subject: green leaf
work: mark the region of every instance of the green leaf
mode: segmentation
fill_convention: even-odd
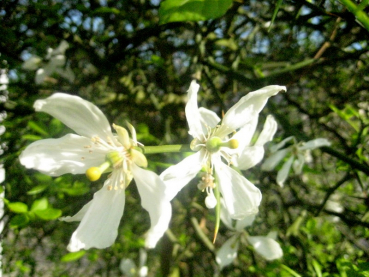
[[[314,268],[315,272],[317,276],[318,277],[322,277],[321,265],[314,259],[312,260],[312,264]]]
[[[287,266],[283,264],[281,266],[283,270],[289,273],[290,275],[288,276],[298,277],[302,277],[302,276]]]
[[[268,33],[270,31],[276,17],[281,5],[283,1],[284,0],[278,0],[274,11],[270,25],[268,29]]]
[[[42,127],[44,126],[39,126],[41,125],[33,121],[29,121],[27,125],[28,125],[28,127],[32,129],[34,131],[42,135],[48,136],[48,132]]]
[[[10,210],[15,213],[24,213],[28,212],[28,207],[25,203],[19,202],[15,202],[11,203],[8,203],[7,205]]]
[[[225,14],[232,4],[232,0],[167,0],[162,2],[160,6],[159,11],[160,24],[165,24],[171,22],[196,21],[201,21],[220,17]]]
[[[42,139],[42,137],[37,135],[27,134],[25,135],[24,136],[23,134],[22,139],[26,140],[35,141]]]
[[[38,199],[34,201],[31,207],[31,211],[33,211],[44,210],[48,208],[48,200],[45,198],[40,198],[42,199]]]
[[[35,210],[34,212],[36,216],[43,220],[54,220],[58,218],[62,215],[62,211],[60,209],[48,208],[44,210]]]
[[[10,221],[9,226],[12,228],[17,228],[26,226],[29,222],[29,216],[26,214],[21,214],[13,217]]]
[[[61,258],[61,262],[69,262],[77,260],[84,256],[86,252],[85,250],[81,250],[81,251],[69,253],[65,255]]]
[[[37,186],[33,188],[26,193],[29,195],[33,195],[43,192],[47,187],[48,189],[48,185],[41,185]]]

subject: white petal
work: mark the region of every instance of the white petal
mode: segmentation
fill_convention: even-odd
[[[252,225],[256,216],[256,214],[251,214],[253,215],[250,215],[241,220],[237,220],[236,222],[235,229],[240,232],[245,228]]]
[[[115,190],[108,190],[106,186],[111,185],[114,187],[114,183],[120,180],[119,176],[120,172],[113,171],[113,176],[105,182],[104,187],[94,194],[94,198],[77,229],[73,234],[67,249],[72,252],[78,251],[82,249],[88,249],[93,247],[101,249],[111,246],[114,242],[118,233],[118,227],[124,210],[125,200],[125,191],[121,189]]]
[[[4,167],[3,169],[3,165],[0,165],[0,183],[4,182],[5,180],[5,175],[6,173]]]
[[[225,266],[226,266],[232,263],[237,256],[237,254],[239,246],[239,241],[237,236],[233,236],[225,242],[217,252],[216,255],[216,261],[219,265],[222,270]]]
[[[121,271],[124,275],[124,276],[131,277],[136,276],[137,272],[137,268],[134,262],[130,259],[122,259],[120,263],[119,267]]]
[[[200,107],[199,110],[202,120],[203,124],[208,126],[212,128],[215,128],[220,121],[221,120],[216,113],[212,111],[202,107]]]
[[[294,160],[294,156],[291,156],[283,165],[281,169],[278,172],[277,176],[277,180],[276,180],[278,184],[282,187],[283,187],[283,185],[288,176],[290,170],[293,162]]]
[[[288,148],[286,148],[278,151],[269,156],[264,162],[261,167],[262,170],[265,171],[272,171],[279,163],[291,150]]]
[[[250,146],[252,138],[255,132],[258,122],[258,117],[254,117],[253,119],[242,128],[233,136],[232,135],[232,139],[237,139],[239,143],[238,149],[237,147],[238,152],[242,152],[242,151],[245,147]]]
[[[64,54],[65,52],[69,47],[69,45],[67,41],[63,40],[62,40],[59,45],[56,49],[52,50],[51,54],[54,55]]]
[[[197,100],[197,93],[199,89],[199,85],[195,82],[197,81],[192,81],[190,87],[188,91],[188,101],[185,108],[186,117],[189,127],[189,133],[192,137],[197,138],[203,139],[204,137],[207,133],[206,127],[202,123],[202,117],[199,110]]]
[[[66,68],[59,67],[55,69],[56,74],[57,73],[64,78],[70,81],[71,82],[73,82],[75,78],[75,76],[73,72],[70,67],[71,66],[67,66]]]
[[[256,141],[255,145],[263,146],[266,143],[271,141],[273,138],[277,130],[277,123],[273,116],[272,115],[268,115],[266,120],[262,131],[258,138],[257,143]]]
[[[99,165],[104,162],[106,154],[108,150],[102,146],[97,146],[93,145],[90,149],[85,147],[92,144],[91,140],[87,138],[72,134],[68,134],[61,138],[55,139],[45,139],[34,142],[27,147],[21,154],[19,158],[22,165],[30,169],[34,169],[51,176],[59,176],[66,173],[79,174],[85,173],[88,168]]]
[[[229,213],[227,207],[226,209],[225,203],[223,198],[221,198],[221,205],[220,218],[222,222],[226,225],[228,229],[232,230],[236,230],[235,229],[233,226],[233,221]]]
[[[299,147],[299,150],[315,149],[324,146],[330,146],[331,144],[327,139],[323,138],[320,138],[316,139],[306,142],[303,146]]]
[[[45,99],[36,101],[34,105],[36,111],[48,113],[61,121],[70,128],[74,130],[78,134],[90,138],[96,136],[105,141],[109,140],[113,140],[113,136],[111,132],[111,128],[107,119],[100,109],[93,104],[77,96],[74,96],[62,93],[56,93]]]
[[[224,199],[225,205],[231,217],[238,220],[242,219],[249,215],[256,214],[262,198],[260,190],[256,187],[244,177],[236,171],[221,162],[217,162],[214,166],[215,166],[215,171],[219,185],[220,192],[221,192]]]
[[[278,242],[277,242],[271,238],[267,237],[259,236],[250,236],[249,235],[248,240],[253,246],[256,252],[260,254],[262,256],[267,260],[272,260],[280,258],[283,256],[283,252]]]
[[[253,92],[248,93],[247,95],[243,97],[232,107],[228,110],[223,119],[221,127],[219,133],[229,134],[233,131],[242,127],[252,120],[255,116],[256,118],[260,112],[264,107],[270,97],[275,95],[281,91],[286,91],[286,87],[275,85],[271,85],[273,86],[268,86]]]
[[[297,158],[298,159],[295,159],[292,166],[295,174],[300,174],[302,170],[303,166],[305,162],[305,155],[302,153],[298,153]]]
[[[41,84],[43,83],[45,78],[46,78],[47,74],[43,68],[39,68],[36,72],[35,81],[36,84]]]
[[[241,170],[245,170],[250,168],[254,166],[260,162],[263,159],[264,155],[264,147],[262,146],[252,146],[248,147],[245,147],[241,153],[239,155],[237,159],[233,160],[234,161],[234,165],[240,169]]]
[[[55,68],[57,67],[61,67],[65,64],[66,60],[66,57],[63,55],[57,55],[55,56],[54,56],[50,59],[49,64]]]
[[[143,169],[134,164],[133,163],[131,168],[141,199],[141,206],[148,211],[150,216],[151,226],[146,239],[146,247],[153,248],[155,247],[158,241],[163,235],[168,228],[172,213],[172,208],[170,202],[166,194],[165,185],[158,175],[153,172]]]
[[[272,153],[277,151],[282,148],[286,145],[286,143],[290,142],[291,140],[295,140],[294,136],[289,136],[291,137],[288,137],[283,140],[277,144],[270,147],[270,149]]]
[[[22,69],[29,70],[36,70],[39,66],[42,61],[42,59],[40,57],[36,56],[32,56],[22,64]]]
[[[202,162],[204,154],[204,151],[199,151],[187,157],[177,164],[170,167],[163,172],[160,177],[164,182],[166,186],[167,194],[170,200],[174,198],[181,189],[193,179],[202,168]]]

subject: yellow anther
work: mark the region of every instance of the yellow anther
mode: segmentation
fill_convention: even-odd
[[[99,167],[92,167],[88,169],[87,168],[86,174],[87,178],[91,181],[93,182],[99,180],[101,176],[102,173]]]
[[[237,139],[230,139],[232,140],[228,141],[228,147],[232,149],[237,149],[239,145],[239,143]]]
[[[103,172],[104,174],[105,170],[109,168],[111,164],[110,162],[106,161],[98,167],[92,167],[86,170],[86,176],[91,182],[99,180]]]

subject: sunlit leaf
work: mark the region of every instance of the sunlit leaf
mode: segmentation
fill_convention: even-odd
[[[45,198],[40,198],[42,199],[35,200],[32,205],[31,207],[31,211],[33,211],[44,210],[48,208],[48,200]]]
[[[49,185],[38,185],[27,192],[28,195],[34,195],[42,192],[49,187],[47,186]]]
[[[61,258],[61,262],[69,262],[77,260],[84,256],[86,252],[87,251],[83,250],[81,251],[69,253],[65,255]]]
[[[44,210],[36,210],[34,211],[35,215],[41,219],[46,220],[54,220],[58,218],[62,215],[62,211],[60,209],[48,208]]]
[[[7,205],[10,210],[15,213],[26,213],[28,211],[28,207],[25,203],[19,202],[15,202],[11,203],[8,203]]]
[[[166,0],[161,3],[159,11],[160,24],[165,24],[171,22],[194,21],[202,21],[217,18],[225,14],[232,4],[232,0]]]

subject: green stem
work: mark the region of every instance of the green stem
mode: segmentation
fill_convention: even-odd
[[[140,151],[144,154],[153,154],[160,153],[179,152],[193,152],[193,150],[191,150],[190,145],[163,145],[159,146],[150,146],[138,147],[134,147],[136,150]]]
[[[216,220],[215,224],[214,233],[213,243],[215,243],[220,225],[220,220],[221,206],[219,186],[218,183],[217,184],[214,189],[215,197],[217,201],[217,204],[215,208]]]
[[[362,12],[363,6],[364,5],[362,5],[358,7],[356,4],[349,0],[340,0],[340,1],[350,12],[354,14],[357,20],[369,31],[369,18],[367,14],[363,11]],[[366,0],[365,2],[367,2]]]

